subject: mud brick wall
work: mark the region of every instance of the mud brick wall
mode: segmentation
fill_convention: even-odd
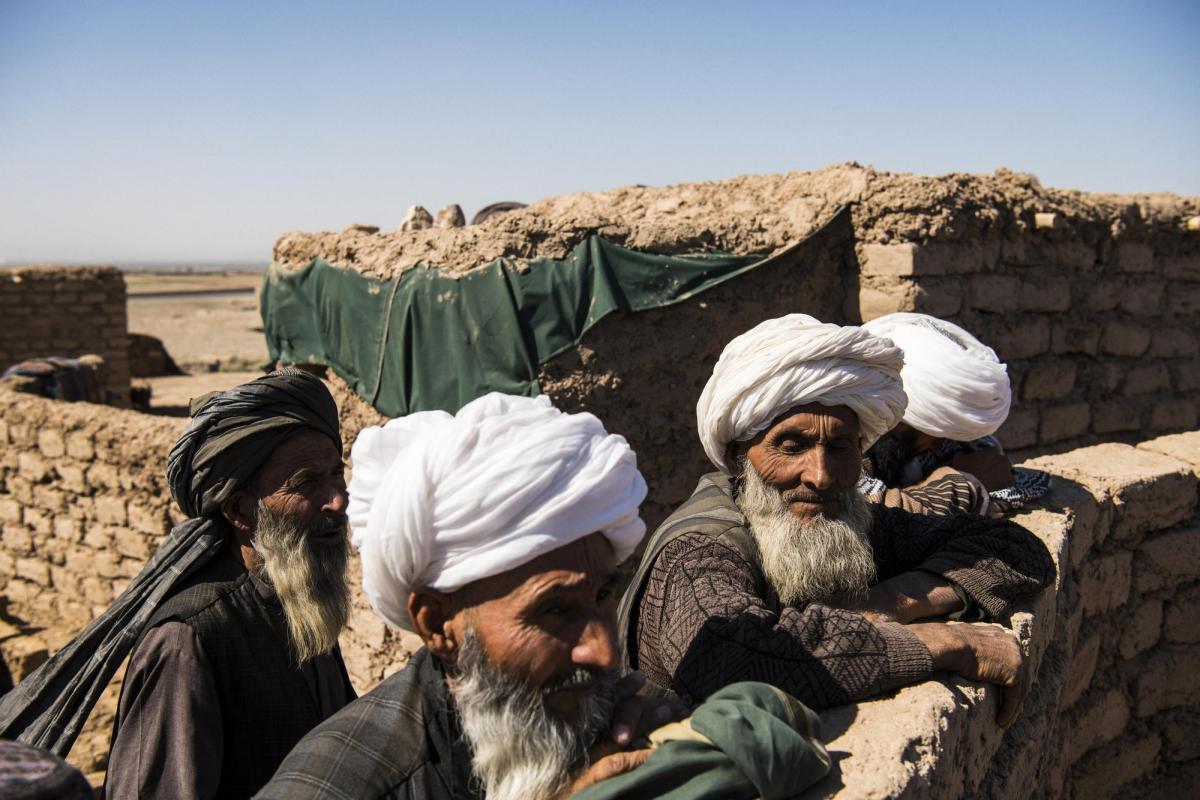
[[[806,796],[849,798],[875,797],[1104,800],[1115,796],[1139,798],[1189,797],[1200,784],[1200,518],[1197,514],[1197,479],[1200,475],[1200,431],[1161,437],[1138,445],[1102,444],[1028,462],[1057,476],[1044,508],[1027,511],[1016,518],[1046,542],[1058,565],[1057,584],[1008,620],[1025,643],[1035,679],[1019,720],[1006,732],[995,726],[997,690],[949,677],[905,688],[891,697],[823,712],[823,732],[837,761],[835,772]]]
[[[61,403],[0,388],[0,657],[17,682],[99,615],[138,572],[182,514],[172,503],[165,477],[166,456],[186,421],[94,405]],[[354,612],[341,644],[353,683],[362,693],[402,666],[416,646],[410,637],[389,629],[373,613],[361,592],[357,561],[353,560]],[[97,785],[102,781],[120,685],[120,673],[105,692],[69,758]]]
[[[1106,797],[1122,787],[1132,796],[1148,782],[1200,778],[1200,626],[1200,519],[1196,516],[1200,433],[1161,437],[1139,445],[1105,444],[1030,462],[1058,476],[1046,507],[1025,512],[1018,519],[1045,540],[1059,565],[1058,585],[1010,620],[1029,647],[1036,678],[1022,717],[1007,734],[994,727],[994,691],[962,681],[932,681],[902,690],[894,697],[825,712],[824,732],[839,757],[837,774],[813,796],[869,796]],[[0,652],[17,680],[76,634],[120,592],[178,518],[163,477],[166,453],[185,423],[123,410],[51,401],[0,389]],[[361,694],[404,665],[418,643],[379,622],[358,589],[358,563],[352,563],[354,614],[341,642],[353,682]],[[120,675],[107,690],[69,759],[100,783],[120,684]]]
[[[81,267],[34,266],[0,271],[0,370],[27,358],[51,356],[76,357],[87,354],[98,354],[105,359],[104,378],[107,403],[124,407],[129,405],[130,375],[127,334],[126,293],[123,275],[115,267]]]
[[[1065,449],[1099,441],[1135,441],[1150,434],[1191,430],[1197,423],[1196,391],[1200,384],[1200,235],[1180,228],[1147,226],[1132,211],[1130,220],[1070,220],[1056,214],[1046,230],[1027,225],[1019,234],[982,233],[975,239],[934,238],[928,241],[857,245],[860,274],[859,310],[863,321],[894,311],[919,311],[958,322],[994,348],[1010,368],[1015,409],[998,435],[1018,457]]]

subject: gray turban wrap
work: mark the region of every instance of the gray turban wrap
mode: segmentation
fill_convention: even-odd
[[[278,445],[294,434],[311,429],[326,434],[341,449],[337,411],[333,398],[320,380],[298,369],[284,369],[224,392],[203,396],[192,403],[193,419],[168,456],[167,476],[173,496],[189,518],[171,531],[148,563],[110,607],[65,647],[0,699],[0,738],[12,738],[66,756],[103,689],[139,639],[151,617],[174,586],[205,564],[225,546],[227,527],[218,513],[222,502],[258,470]]]
[[[167,477],[174,500],[189,517],[208,516],[218,512],[221,503],[262,466],[276,446],[300,431],[311,429],[326,434],[341,452],[342,447],[336,404],[323,382],[308,373],[295,369],[284,369],[224,392],[209,394],[194,400],[191,407],[192,421],[171,450],[167,463]]]

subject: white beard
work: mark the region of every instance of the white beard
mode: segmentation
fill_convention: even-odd
[[[588,762],[590,746],[609,725],[613,711],[617,673],[582,669],[548,687],[534,687],[522,678],[505,674],[490,664],[483,646],[474,631],[468,628],[457,659],[453,691],[464,735],[471,747],[473,774],[483,785],[488,800],[548,800],[560,793]],[[581,709],[578,720],[571,725],[555,717],[545,708],[544,699],[547,690],[567,685],[580,678],[596,678],[597,690]]]
[[[346,579],[349,544],[344,536],[339,543],[314,545],[307,530],[290,515],[274,513],[259,501],[254,547],[263,559],[262,572],[277,594],[287,623],[292,654],[298,664],[333,649],[350,614],[350,590]],[[340,515],[329,519],[329,527],[336,527]]]
[[[741,485],[735,502],[748,520],[750,530],[758,546],[763,574],[785,606],[802,606],[815,602],[851,602],[862,598],[876,576],[873,552],[867,536],[872,520],[869,504],[855,488],[842,494],[843,513],[833,520],[821,515],[809,520],[802,520],[790,512],[781,492],[766,484],[747,460],[743,458]]]

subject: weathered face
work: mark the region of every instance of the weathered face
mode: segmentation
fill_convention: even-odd
[[[820,514],[831,520],[844,512],[842,494],[855,487],[861,472],[861,458],[858,417],[846,406],[824,406],[816,403],[794,407],[780,417],[767,429],[749,441],[745,455],[764,482],[781,493],[791,513],[802,519],[810,519]]]
[[[291,437],[275,449],[259,471],[254,483],[252,500],[256,503],[260,501],[275,514],[288,515],[308,530],[313,544],[338,544],[345,536],[348,498],[341,455],[331,440],[319,432],[309,430]]]
[[[475,582],[454,594],[455,604],[466,610],[451,621],[461,642],[469,625],[482,643],[492,666],[508,674],[523,676],[531,685],[541,688],[546,709],[565,721],[575,721],[584,702],[597,691],[596,678],[578,679],[580,667],[591,673],[613,670],[620,666],[616,630],[615,553],[605,537],[598,532],[553,551],[501,575]]]

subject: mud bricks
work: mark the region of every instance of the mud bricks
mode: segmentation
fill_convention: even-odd
[[[144,566],[179,513],[172,509],[164,475],[166,453],[186,421],[83,403],[63,403],[0,388],[0,587],[0,625],[14,626],[21,634],[0,640],[0,651],[16,681],[63,645],[100,613]],[[119,687],[119,675],[102,697],[70,760],[94,778],[106,761],[109,735]]]
[[[1200,472],[1200,431],[1161,437],[1138,445],[1104,444],[1026,462],[1056,476],[1045,502],[1014,517],[1044,542],[1058,565],[1055,586],[1016,610],[1008,623],[1022,641],[1034,679],[1020,718],[1006,733],[995,726],[996,691],[962,679],[942,678],[904,688],[894,696],[821,712],[824,729],[836,731],[828,749],[843,754],[835,774],[804,796],[805,800],[820,798],[904,797],[916,800],[968,797],[1008,800],[1163,796],[1160,786],[1174,776],[1200,774],[1200,518],[1196,509]]]
[[[1100,220],[1073,220],[1046,232],[1033,229],[955,241],[934,237],[925,242],[863,243],[855,246],[860,275],[859,310],[863,321],[894,311],[919,311],[957,321],[992,346],[1009,366],[1014,388],[1014,413],[999,433],[1004,444],[1019,456],[1066,449],[1099,441],[1144,439],[1148,435],[1194,429],[1200,412],[1194,394],[1200,383],[1200,235],[1166,228],[1132,227],[1117,234]]]
[[[0,270],[0,370],[28,358],[52,356],[77,357],[88,353],[103,356],[106,403],[128,407],[130,386],[125,284],[121,272],[113,267],[32,266],[24,268]]]

